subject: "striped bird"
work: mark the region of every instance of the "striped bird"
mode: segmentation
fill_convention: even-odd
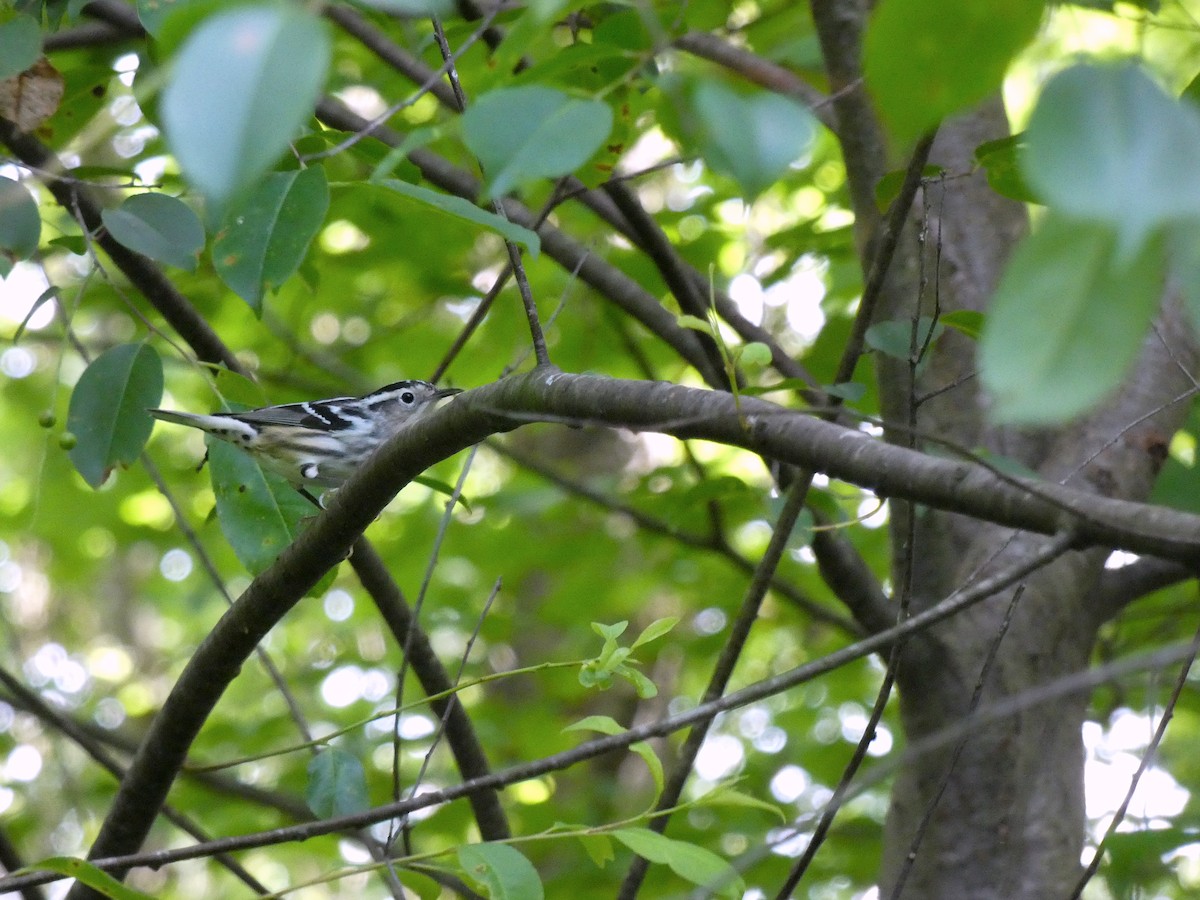
[[[392,383],[362,397],[343,397],[264,407],[235,413],[196,414],[158,409],[147,411],[160,420],[196,428],[247,451],[297,487],[337,488],[358,468],[376,448],[425,411],[434,408],[439,400],[461,392],[456,388],[439,388],[426,381],[411,380]]]

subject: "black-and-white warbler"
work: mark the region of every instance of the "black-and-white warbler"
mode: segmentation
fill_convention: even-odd
[[[439,388],[425,381],[411,380],[392,383],[362,397],[342,397],[259,408],[235,413],[194,414],[160,409],[147,410],[153,416],[164,421],[194,427],[245,450],[298,487],[335,488],[344,482],[377,447],[443,398],[460,393],[456,388]]]

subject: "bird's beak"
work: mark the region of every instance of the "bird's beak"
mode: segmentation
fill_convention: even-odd
[[[462,393],[463,389],[453,388],[441,388],[436,390],[435,395],[435,399],[439,400],[448,397]]]

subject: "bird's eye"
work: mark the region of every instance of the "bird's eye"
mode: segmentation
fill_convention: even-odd
[[[401,400],[405,405],[412,404],[415,400],[415,396],[412,392],[406,391],[399,396]]]

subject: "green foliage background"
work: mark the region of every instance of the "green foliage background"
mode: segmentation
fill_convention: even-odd
[[[166,269],[175,285],[254,376],[254,384],[200,364],[28,172],[19,175],[38,200],[40,245],[5,281],[0,470],[0,667],[124,760],[196,646],[249,579],[219,529],[199,434],[157,427],[142,458],[93,491],[75,471],[62,442],[71,392],[88,361],[110,347],[145,341],[164,361],[163,406],[193,411],[359,393],[398,379],[432,374],[507,260],[498,233],[371,183],[387,150],[304,117],[292,126],[263,112],[262,139],[281,140],[275,170],[320,167],[328,183],[328,211],[277,226],[300,249],[286,278],[249,304],[222,281],[212,249],[261,171],[240,171],[206,197],[169,152],[161,107],[183,41],[231,4],[191,3],[140,14],[151,38],[116,25],[115,40],[81,46],[53,42],[96,14],[73,3],[3,7],[5,18],[32,17],[66,86],[66,101],[35,134],[59,154],[77,159],[109,208],[147,189],[180,198],[206,226],[207,244],[193,268]],[[452,674],[469,644],[462,680],[596,656],[602,644],[589,623],[631,622],[627,640],[658,619],[679,617],[675,630],[633,654],[659,695],[645,702],[619,677],[607,691],[582,686],[573,667],[538,669],[466,689],[461,696],[496,769],[566,749],[582,739],[564,727],[595,714],[628,723],[687,707],[702,693],[749,575],[729,558],[758,559],[777,511],[762,460],[727,448],[536,424],[478,452],[431,568],[446,496],[423,485],[410,485],[367,532],[410,601],[425,590],[420,620]],[[481,23],[447,16],[442,25],[468,100],[513,87],[555,88],[564,99],[604,104],[614,120],[607,138],[565,169],[595,187],[619,164],[682,259],[739,297],[765,296],[762,325],[823,384],[832,382],[862,287],[839,147],[801,108],[672,43],[687,34],[717,34],[827,91],[806,6],[771,1],[752,4],[537,4],[504,10],[494,22],[508,37],[494,49],[478,36]],[[694,779],[669,834],[746,866],[746,884],[769,892],[784,879],[792,859],[772,850],[793,820],[806,830],[840,777],[883,672],[873,659],[717,721],[711,746],[715,777]],[[335,745],[362,761],[369,803],[391,796],[392,744],[389,729],[362,722],[395,706],[399,654],[346,564],[298,605],[263,645],[314,736],[345,728]],[[186,773],[170,798],[215,837],[277,827],[303,817],[310,755],[284,698],[258,662],[236,678],[193,748],[194,766],[257,758],[216,774]],[[0,826],[27,859],[85,854],[113,795],[115,780],[10,689],[0,694]],[[616,754],[504,790],[503,803],[548,896],[610,897],[632,854],[618,842],[607,865],[598,865],[581,839],[538,836],[564,822],[585,830],[644,821],[655,785],[638,755]],[[543,251],[524,258],[554,363],[566,371],[699,384],[694,368]],[[1158,82],[1182,90],[1200,55],[1195,27],[1174,4],[1146,17],[1029,5],[991,48],[1021,90],[1032,72],[1066,65],[1064,46],[1102,21],[1125,31]],[[479,176],[464,120],[333,23],[293,10],[331,51],[322,91],[368,109],[412,98],[387,124],[417,145]],[[737,687],[824,655],[853,637],[799,531],[778,573],[826,617],[772,592],[733,682]],[[892,753],[901,738],[890,711],[867,772],[879,778],[844,810],[808,878],[811,897],[863,897],[875,878]],[[240,860],[273,888],[297,897],[385,896],[382,878],[343,871],[366,857],[348,836],[252,850]],[[528,330],[516,290],[509,284],[441,380],[468,389],[528,363]],[[554,203],[552,222],[680,314],[649,259],[577,202]],[[1192,595],[1178,587],[1139,604],[1105,630],[1104,653],[1120,656],[1189,635]],[[817,481],[818,502],[882,582],[889,577],[889,545],[879,517],[851,525],[875,500],[845,484]],[[1193,854],[1151,866],[1123,835],[1104,871],[1109,888],[1184,897],[1198,881]],[[409,840],[430,866],[456,871],[456,849],[479,838],[461,801],[416,817]],[[135,871],[130,882],[153,896],[243,896],[247,890],[213,862]],[[1200,721],[1193,691],[1177,707],[1161,763],[1180,786],[1200,785],[1192,744]],[[442,64],[430,23],[368,8],[352,12],[433,70]],[[714,111],[734,97],[789,154],[747,159]],[[406,713],[400,782],[410,787],[437,723],[420,707]],[[1190,436],[1179,435],[1161,502],[1195,509]],[[1156,684],[1136,681],[1097,694],[1098,723],[1127,707],[1145,713],[1161,698]],[[1200,822],[1194,800],[1164,822],[1156,855],[1190,844]],[[907,116],[902,95],[889,115],[897,130],[897,169],[928,120]],[[17,331],[36,293],[17,285],[40,269],[58,294]],[[518,178],[522,199],[536,211],[556,198],[553,178]],[[688,896],[688,882],[654,865],[644,896]],[[995,80],[954,94],[955,72],[938,115],[953,112],[999,86]],[[760,807],[703,800],[720,783],[779,808],[780,818]],[[859,365],[857,413],[878,415],[878,395],[869,366]],[[458,776],[440,743],[425,779],[451,785]],[[173,846],[187,839],[160,820],[150,846]],[[453,484],[466,457],[460,454],[427,474]],[[780,373],[749,365],[748,387],[774,385]],[[384,175],[424,184],[407,159]],[[900,52],[892,40],[878,48],[882,73]],[[504,446],[557,475],[552,480],[513,459]],[[653,747],[669,768],[680,740]],[[640,527],[627,510],[655,519],[662,529]],[[353,701],[329,702],[338,684]],[[605,497],[592,503],[572,483]],[[798,407],[791,391],[771,398]],[[410,676],[404,700],[420,696]]]

